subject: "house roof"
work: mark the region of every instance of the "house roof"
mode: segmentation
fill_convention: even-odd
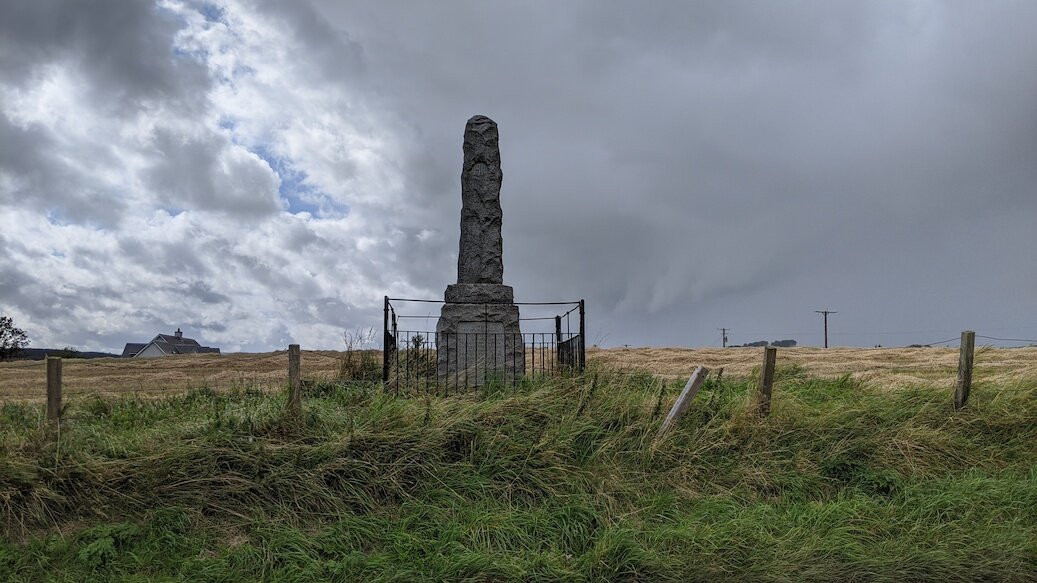
[[[155,345],[161,352],[168,355],[177,354],[212,353],[219,354],[220,348],[201,346],[196,340],[189,338],[179,337],[175,335],[159,334],[151,342],[142,344],[134,343],[127,343],[122,356],[135,356],[151,345]]]
[[[181,337],[177,337],[173,335],[159,334],[151,342],[155,344],[166,354],[189,354],[202,352],[200,344],[195,339]]]
[[[179,338],[174,335],[158,334],[153,341],[162,341],[172,345],[199,346],[199,344],[195,339],[180,337]]]
[[[148,343],[127,343],[121,355],[123,357],[130,357],[134,356],[140,352]]]

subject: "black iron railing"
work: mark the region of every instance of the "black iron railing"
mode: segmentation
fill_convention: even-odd
[[[586,364],[584,300],[574,302],[518,303],[520,331],[501,331],[488,322],[484,331],[439,332],[435,330],[439,315],[438,307],[419,314],[413,305],[446,304],[442,301],[401,299],[385,297],[382,380],[387,389],[396,393],[416,391],[443,395],[486,387],[514,386],[528,378],[564,375],[583,372]],[[403,312],[398,311],[398,306],[411,309]]]

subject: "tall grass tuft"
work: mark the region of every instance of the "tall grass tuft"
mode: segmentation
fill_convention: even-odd
[[[345,348],[341,356],[338,376],[340,380],[350,381],[373,382],[381,379],[381,351],[375,347],[376,343],[376,336],[373,327],[366,330],[362,329],[343,332],[343,342]]]

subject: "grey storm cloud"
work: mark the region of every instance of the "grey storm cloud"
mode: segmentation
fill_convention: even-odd
[[[181,323],[232,349],[267,350],[291,341],[337,348],[342,330],[379,325],[382,294],[436,296],[456,278],[462,129],[469,116],[485,113],[500,124],[503,173],[505,278],[521,300],[587,299],[590,340],[607,344],[698,345],[718,343],[717,326],[731,328],[733,342],[792,337],[808,345],[820,341],[819,307],[839,310],[830,323],[837,345],[907,344],[949,337],[966,327],[1030,338],[1037,336],[1037,230],[1037,38],[1030,31],[1037,9],[1033,3],[851,2],[655,2],[643,5],[589,2],[479,6],[451,3],[364,6],[325,1],[283,3],[222,0],[211,3],[87,3],[9,2],[0,7],[0,199],[3,203],[0,310],[17,314],[42,341],[101,349]],[[55,320],[44,306],[68,305],[69,315]]]
[[[0,115],[0,169],[9,179],[9,186],[0,191],[0,200],[5,204],[17,204],[31,207],[41,212],[55,212],[60,220],[73,221],[88,221],[106,227],[116,226],[126,205],[121,192],[67,167],[67,162],[54,154],[55,138],[46,130],[36,127],[19,128],[5,115]]]
[[[145,172],[145,179],[153,190],[159,193],[161,202],[175,208],[221,211],[241,217],[259,216],[276,213],[280,208],[277,195],[279,179],[267,163],[257,155],[240,148],[233,147],[225,137],[218,134],[208,134],[199,139],[176,135],[167,130],[159,130],[154,137],[154,144],[160,154],[156,163]]]
[[[203,94],[208,81],[203,68],[192,62],[170,58],[172,40],[179,27],[176,17],[160,9],[158,5],[146,2],[126,3],[114,0],[69,3],[58,0],[6,1],[0,8],[3,33],[0,44],[0,76],[16,85],[41,72],[39,66],[56,62],[70,62],[92,81],[90,94],[97,108],[140,108],[155,99],[166,103],[186,100],[191,101]]]
[[[182,293],[186,298],[193,299],[209,304],[214,304],[231,303],[231,298],[212,289],[211,285],[203,281],[196,281],[188,283],[184,283]]]
[[[694,5],[657,3],[643,7],[569,6],[542,20],[535,10],[506,14],[471,10],[442,20],[421,9],[352,21],[375,69],[390,71],[398,108],[413,112],[424,133],[452,146],[467,113],[487,113],[501,124],[504,181],[506,276],[526,298],[588,296],[597,333],[612,342],[697,344],[711,342],[719,325],[747,334],[787,333],[817,342],[813,310],[831,304],[846,306],[838,324],[862,335],[842,338],[846,343],[918,342],[930,332],[966,326],[1034,325],[986,303],[1005,284],[1029,290],[1014,307],[1035,305],[1034,236],[1020,216],[1034,217],[1035,94],[1037,45],[1023,24],[1034,16],[1032,7],[999,3],[967,7],[928,3],[794,3],[764,6],[740,3]],[[456,168],[456,153],[445,147],[434,162],[441,168]],[[421,59],[431,46],[440,59]],[[969,305],[967,317],[951,297]],[[453,179],[442,200],[454,198]]]

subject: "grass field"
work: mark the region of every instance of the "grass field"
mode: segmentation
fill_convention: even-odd
[[[149,396],[177,394],[201,387],[223,390],[252,388],[277,390],[287,382],[287,355],[283,351],[259,354],[188,355],[151,359],[64,359],[63,384],[66,398],[96,395]],[[854,380],[889,388],[928,384],[944,386],[954,382],[958,357],[957,348],[883,349],[839,348],[795,348],[779,350],[779,364],[795,364],[814,376],[832,378],[849,373]],[[623,371],[644,371],[669,379],[686,378],[697,364],[715,370],[725,368],[725,374],[748,375],[760,364],[762,352],[757,348],[700,349],[656,348],[632,348],[628,349],[588,349],[588,361],[595,365]],[[1001,383],[1037,378],[1037,348],[1001,349],[978,346],[976,354],[976,375],[990,382]],[[0,400],[44,401],[46,373],[44,361],[13,361],[0,364]],[[303,376],[307,379],[334,379],[338,374],[343,353],[334,351],[302,351]],[[380,364],[380,352],[374,356]]]
[[[751,398],[760,350],[629,350],[592,351],[588,375],[451,398],[391,398],[372,385],[317,384],[307,389],[303,419],[286,418],[280,391],[285,354],[103,362],[72,395],[60,431],[46,426],[33,382],[21,363],[0,365],[0,512],[5,532],[0,547],[0,580],[354,581],[470,580],[869,581],[1037,581],[1037,350],[979,350],[975,385],[967,408],[954,412],[951,399],[956,350],[781,350],[771,418],[755,418]],[[686,376],[697,363],[725,370],[722,382],[712,376],[674,431],[657,444],[652,437]],[[309,376],[337,371],[336,353],[306,353],[303,365]],[[171,378],[166,396],[142,379]]]

